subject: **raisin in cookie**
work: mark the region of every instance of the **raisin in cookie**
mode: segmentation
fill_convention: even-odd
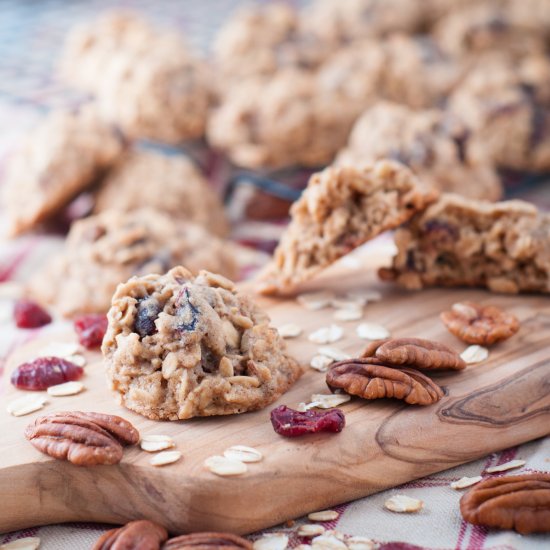
[[[550,60],[545,56],[528,56],[518,63],[505,57],[495,56],[487,59],[479,64],[458,87],[449,100],[449,109],[464,121],[471,131],[470,148],[488,157],[499,167],[528,171],[544,171],[550,169]]]
[[[63,65],[63,72],[69,81],[95,95],[102,116],[116,123],[125,134],[132,138],[145,138],[173,144],[201,137],[204,133],[208,113],[213,97],[211,74],[206,62],[193,54],[176,33],[152,28],[147,21],[132,15],[115,13],[108,14],[96,22],[76,28],[67,42]]]
[[[92,106],[88,106],[77,112],[61,111],[51,113],[27,136],[22,145],[9,160],[3,184],[3,204],[8,223],[10,234],[16,235],[32,229],[42,222],[50,218],[60,211],[77,195],[92,184],[101,173],[115,162],[122,154],[124,146],[119,134],[115,129],[101,120]]]
[[[269,318],[246,296],[238,294],[232,282],[218,275],[202,270],[196,278],[184,268],[176,267],[166,274],[132,278],[117,288],[108,316],[109,325],[102,347],[111,387],[118,393],[124,406],[151,419],[179,420],[200,416],[236,414],[263,408],[283,394],[302,373],[297,362],[286,354],[285,345],[275,328],[269,327]]]
[[[275,251],[273,260],[262,276],[259,291],[266,294],[292,292],[298,284],[309,279],[324,268],[365,242],[386,230],[395,228],[436,199],[437,193],[433,190],[424,187],[408,168],[398,162],[380,161],[360,168],[349,166],[328,168],[312,176],[302,196],[291,208],[291,221]]]
[[[210,233],[221,236],[227,235],[229,227],[221,201],[192,161],[183,155],[166,155],[155,151],[134,149],[128,152],[105,177],[95,198],[95,213],[111,209],[126,212],[145,207],[150,207],[168,214],[175,219],[181,219],[198,224],[208,229]]]
[[[112,296],[118,284],[124,282],[134,275],[143,275],[151,273],[162,273],[177,265],[185,265],[195,273],[205,267],[232,277],[236,276],[236,268],[233,257],[235,252],[229,244],[213,236],[200,226],[188,222],[175,220],[167,215],[151,209],[142,209],[129,212],[107,211],[74,223],[70,231],[63,251],[51,260],[44,270],[36,274],[30,282],[29,291],[38,301],[51,305],[64,316],[71,316],[78,313],[105,312],[109,309]]]
[[[498,200],[502,193],[501,183],[496,172],[488,158],[474,157],[469,147],[469,132],[460,122],[437,109],[427,110],[414,110],[402,105],[386,102],[379,102],[363,113],[356,123],[351,133],[347,147],[338,155],[336,163],[342,165],[369,162],[385,158],[394,159],[408,166],[425,183],[441,191],[454,192],[476,199]]]
[[[417,215],[395,233],[395,240],[398,250],[391,269],[384,268],[379,272],[383,279],[392,280],[409,289],[417,289],[434,286],[463,286],[486,287],[493,291],[505,293],[532,292],[550,293],[550,216],[539,212],[532,204],[517,200],[494,203],[468,200],[455,194],[444,195],[424,212]]]

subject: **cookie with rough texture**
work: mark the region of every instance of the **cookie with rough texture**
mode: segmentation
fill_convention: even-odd
[[[449,101],[449,108],[466,123],[471,132],[470,148],[491,159],[497,166],[526,171],[544,171],[550,169],[550,60],[545,56],[528,56],[519,63],[505,57],[498,56],[482,60],[454,92]]]
[[[539,212],[532,204],[517,200],[494,203],[470,200],[448,193],[424,212],[418,214],[395,233],[395,240],[398,251],[393,260],[392,268],[383,268],[379,273],[383,279],[392,280],[409,289],[437,286],[453,287],[457,286],[486,287],[495,292],[506,293],[533,292],[550,293],[550,216]]]
[[[434,35],[444,51],[457,57],[476,56],[483,52],[490,51],[506,52],[511,55],[518,56],[537,52],[541,53],[545,51],[548,45],[550,36],[549,29],[542,19],[534,17],[527,17],[528,10],[524,9],[520,13],[515,5],[523,4],[522,0],[518,2],[486,2],[474,3],[451,12],[440,20],[434,27]]]
[[[298,165],[315,167],[328,163],[346,140],[356,113],[351,105],[343,104],[334,109],[335,96],[319,87],[316,76],[309,71],[288,68],[280,71],[273,76],[244,79],[240,86],[231,89],[210,119],[207,136],[211,145],[227,154],[235,164],[251,168],[273,168]]]
[[[146,138],[174,144],[187,140],[201,137],[204,133],[208,111],[213,100],[212,75],[205,61],[194,55],[175,32],[155,29],[145,20],[135,15],[117,12],[106,14],[97,21],[75,28],[66,44],[62,69],[67,81],[95,96],[102,116],[118,125],[125,134],[132,138]]]
[[[8,221],[9,231],[13,236],[32,229],[45,220],[49,219],[60,211],[77,195],[96,181],[103,171],[114,163],[122,154],[124,146],[119,133],[111,126],[101,120],[93,107],[89,106],[77,112],[59,111],[50,114],[26,137],[21,146],[8,161],[3,183],[3,208]]]
[[[239,294],[230,280],[203,270],[195,279],[185,268],[176,267],[166,274],[132,278],[117,288],[108,316],[109,325],[102,347],[111,388],[117,392],[124,406],[151,419],[181,420],[199,416],[235,414],[260,409],[272,403],[291,386],[301,373],[301,368],[295,360],[286,354],[285,345],[277,330],[269,326],[269,317],[246,296]]]
[[[386,73],[383,81],[382,92],[383,98],[405,104],[414,108],[432,107],[440,105],[462,76],[463,69],[453,58],[445,53],[432,38],[426,35],[420,35],[410,36],[402,34],[394,34],[382,43],[386,53]]]
[[[234,252],[229,244],[213,236],[200,226],[184,221],[176,220],[163,213],[150,209],[143,209],[129,212],[109,211],[73,223],[62,252],[50,260],[45,269],[37,273],[30,282],[29,293],[39,301],[52,306],[63,315],[70,316],[78,313],[105,312],[109,309],[112,296],[118,284],[127,281],[131,276],[153,273],[162,273],[177,265],[184,265],[196,273],[203,268],[208,268],[232,277],[236,275]]]
[[[60,77],[69,85],[84,92],[92,94],[97,93],[104,70],[120,52],[131,51],[145,55],[148,50],[163,47],[166,53],[172,49],[179,54],[189,49],[179,33],[164,29],[162,33],[157,31],[146,19],[130,11],[118,10],[107,12],[99,16],[97,20],[75,25],[68,34],[63,49],[59,66]]]
[[[297,67],[305,69],[314,69],[333,52],[331,45],[318,39],[312,33],[303,31],[298,11],[290,5],[282,2],[274,2],[269,4],[248,6],[239,10],[222,26],[215,39],[213,48],[214,60],[222,74],[221,93],[225,93],[224,87],[228,83],[238,85],[243,77],[258,75],[271,75],[284,67]]]
[[[341,151],[335,163],[342,165],[369,162],[385,158],[393,159],[406,165],[425,183],[441,191],[453,192],[477,199],[497,200],[501,197],[502,189],[499,177],[488,158],[475,158],[469,147],[469,131],[455,119],[438,109],[426,110],[414,110],[402,105],[386,102],[379,102],[365,111],[355,124],[350,136],[347,147]]]
[[[394,32],[414,33],[421,30],[425,22],[428,12],[426,0],[316,0],[304,9],[302,16],[306,28],[327,42],[344,44],[367,37],[382,37]]]
[[[410,170],[400,163],[389,161],[379,161],[361,168],[349,166],[328,168],[312,176],[302,196],[291,208],[291,222],[285,231],[275,252],[273,260],[262,276],[259,291],[266,294],[292,292],[298,284],[311,278],[320,271],[351,251],[384,231],[397,227],[437,198],[436,192],[423,186]]]
[[[95,213],[107,210],[115,210],[126,212],[141,208],[148,207],[167,213],[175,219],[186,220],[200,225],[208,229],[210,233],[221,236],[227,235],[229,228],[221,200],[210,186],[207,181],[189,158],[183,155],[168,155],[148,150],[135,149],[128,152],[109,172],[102,182],[100,189],[95,197]]]

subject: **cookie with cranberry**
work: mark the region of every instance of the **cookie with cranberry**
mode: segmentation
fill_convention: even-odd
[[[124,213],[112,210],[84,219],[73,224],[63,250],[31,279],[28,290],[38,301],[51,305],[64,316],[72,316],[78,313],[105,313],[109,308],[117,285],[126,281],[134,275],[145,275],[151,273],[163,273],[176,265],[184,265],[196,273],[203,268],[209,268],[232,277],[236,276],[235,251],[232,245],[210,234],[202,227],[192,223],[174,219],[163,213],[150,209],[142,209]]]
[[[102,347],[111,388],[117,392],[123,405],[151,419],[178,420],[201,416],[237,414],[262,408],[272,403],[291,386],[301,373],[299,364],[286,353],[285,345],[275,328],[269,326],[269,317],[245,295],[241,295],[230,280],[203,270],[195,277],[183,267],[177,267],[165,274],[134,277],[117,288],[108,316],[109,326]]]

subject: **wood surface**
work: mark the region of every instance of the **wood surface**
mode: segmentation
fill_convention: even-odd
[[[438,339],[460,350],[466,346],[447,332],[439,320],[439,313],[457,301],[465,299],[495,304],[515,313],[522,323],[519,333],[506,342],[493,347],[488,361],[468,367],[465,371],[434,376],[448,393],[438,404],[428,407],[408,406],[397,400],[364,401],[356,398],[341,407],[345,411],[347,425],[341,434],[320,434],[287,440],[274,432],[269,421],[270,409],[241,415],[174,422],[152,422],[119,406],[107,388],[99,353],[88,353],[84,393],[70,397],[49,398],[44,410],[16,419],[5,411],[5,403],[22,394],[7,383],[10,371],[45,342],[37,342],[15,351],[7,363],[0,415],[0,491],[1,497],[0,532],[43,524],[71,521],[91,521],[119,523],[138,518],[150,518],[176,533],[198,530],[217,530],[247,533],[419,478],[550,433],[550,299],[539,296],[504,297],[477,290],[433,290],[410,293],[376,281],[375,268],[380,259],[367,258],[355,269],[346,264],[335,266],[309,288],[329,288],[342,293],[355,287],[381,290],[385,298],[366,307],[364,321],[378,322],[390,328],[393,336],[411,336]],[[177,463],[160,468],[148,465],[151,455],[136,447],[126,449],[122,463],[116,466],[79,467],[42,455],[23,438],[23,430],[36,416],[57,410],[97,411],[125,416],[143,433],[172,435],[184,457]],[[291,300],[262,300],[276,326],[293,321],[304,328],[304,335],[288,342],[290,351],[307,365],[317,347],[306,338],[310,331],[333,322],[333,310],[307,311]],[[203,468],[203,460],[237,443],[259,448],[266,458],[260,463],[250,464],[247,474],[232,478],[218,477]],[[294,406],[309,399],[312,393],[327,393],[324,375],[309,368],[301,380],[276,403]],[[366,344],[354,334],[358,322],[338,323],[346,328],[346,338],[334,345],[354,354]],[[71,330],[59,340],[73,340]]]

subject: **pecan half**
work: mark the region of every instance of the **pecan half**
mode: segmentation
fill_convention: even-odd
[[[96,542],[91,550],[160,550],[162,543],[167,540],[168,534],[165,528],[158,524],[147,520],[136,520],[128,523],[122,527],[110,530],[103,534]]]
[[[233,534],[227,533],[203,532],[205,533],[194,533],[173,538],[167,541],[162,548],[162,550],[216,550],[222,548],[229,550],[251,550],[253,547],[252,543],[243,538]]]
[[[464,519],[473,524],[502,529],[513,529],[519,533],[524,534],[550,532],[550,473],[533,473],[524,475],[500,477],[488,479],[475,486],[460,499],[460,510]]]
[[[116,464],[122,459],[123,451],[122,446],[136,444],[139,440],[139,432],[127,421],[117,416],[90,412],[59,412],[39,417],[26,427],[25,436],[38,450],[54,458],[67,460],[77,465],[88,466],[100,464]]]
[[[453,305],[450,311],[441,312],[440,318],[450,332],[463,341],[470,344],[489,345],[509,338],[519,330],[519,320],[512,314],[506,312],[495,306],[484,306],[471,302],[460,302]]]
[[[361,357],[376,357],[389,366],[405,366],[428,370],[460,370],[466,368],[466,363],[456,351],[441,343],[419,338],[395,338],[375,341],[368,345]]]
[[[444,396],[444,392],[438,385],[425,375],[413,369],[403,368],[394,368],[384,364],[376,358],[364,358],[343,361],[335,364],[328,372],[326,378],[327,384],[331,390],[341,389],[349,394],[358,396],[365,399],[394,398],[401,399],[410,404],[429,405],[437,402]]]

